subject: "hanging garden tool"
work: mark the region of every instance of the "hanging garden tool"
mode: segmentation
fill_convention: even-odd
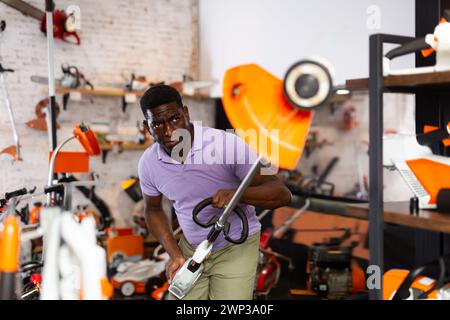
[[[0,154],[7,154],[11,155],[14,159],[18,160],[22,160],[20,154],[20,148],[19,139],[14,119],[14,116],[9,97],[6,86],[4,74],[7,72],[15,72],[11,69],[5,69],[0,63],[0,86],[2,90],[2,94],[5,98],[5,103],[8,113],[9,118],[10,120],[15,144],[8,147],[0,151]]]
[[[11,155],[14,159],[18,160],[22,160],[20,154],[20,148],[19,139],[14,119],[14,115],[6,86],[5,75],[7,72],[11,73],[15,71],[11,69],[5,68],[0,64],[0,85],[2,92],[2,96],[4,97],[6,106],[11,124],[13,135],[14,140],[15,144],[7,147],[1,150],[0,149],[0,154],[7,154]],[[4,31],[6,27],[5,21],[0,21],[0,32]]]
[[[75,89],[80,88],[88,88],[92,90],[95,89],[93,85],[85,76],[82,72],[80,72],[78,67],[65,63],[61,65],[61,69],[64,75],[59,79],[55,79],[55,85],[58,87]],[[39,76],[33,75],[31,77],[31,81],[42,84],[48,84],[48,77]],[[63,93],[63,109],[66,110],[68,101],[71,93]]]
[[[244,132],[249,129],[256,130],[259,136],[257,144],[266,141],[270,151],[265,156],[273,162],[278,163],[279,167],[285,169],[294,169],[303,151],[308,133],[312,120],[313,110],[327,103],[334,93],[332,70],[326,63],[313,60],[302,60],[291,67],[286,74],[284,82],[255,64],[244,65],[233,68],[226,72],[223,84],[223,105],[231,124],[235,128]],[[254,150],[258,149],[254,141],[247,141]]]
[[[77,18],[74,13],[67,14],[66,12],[57,9],[52,17],[53,25],[53,36],[58,39],[62,40],[66,42],[75,44],[80,45],[80,39],[76,31],[78,23]],[[40,29],[43,33],[47,33],[46,25],[47,21],[47,17],[44,11],[33,6],[21,0],[0,0],[0,1],[7,5],[19,11],[25,15],[37,19],[40,23]],[[69,38],[74,38],[74,41],[68,41]]]
[[[26,125],[33,129],[40,131],[48,131],[48,127],[46,118],[47,116],[48,111],[49,113],[50,102],[49,98],[45,98],[41,100],[36,104],[35,109],[36,118],[26,122]],[[55,118],[59,116],[60,110],[59,104],[55,101]],[[59,129],[59,125],[57,123],[56,125],[56,129]]]

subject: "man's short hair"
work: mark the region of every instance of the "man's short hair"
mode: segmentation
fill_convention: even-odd
[[[140,106],[143,113],[146,118],[147,116],[147,111],[162,105],[174,102],[176,102],[179,107],[183,108],[182,98],[178,91],[174,88],[168,85],[160,84],[162,85],[157,85],[150,88],[146,91],[140,100]]]

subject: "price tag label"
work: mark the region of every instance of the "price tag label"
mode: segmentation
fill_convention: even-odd
[[[82,94],[79,92],[70,92],[69,96],[70,100],[75,101],[81,101],[82,97]]]
[[[131,93],[127,93],[126,95],[125,93],[125,102],[128,103],[136,103],[137,101],[137,97],[136,95]]]

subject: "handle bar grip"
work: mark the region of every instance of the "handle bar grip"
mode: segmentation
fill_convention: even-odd
[[[217,216],[213,217],[206,223],[201,222],[198,218],[198,215],[202,209],[203,210],[206,207],[212,204],[212,202],[213,198],[211,197],[205,199],[197,204],[193,210],[193,219],[196,224],[204,228],[207,228],[212,226],[218,221],[218,217]]]
[[[247,239],[249,230],[248,221],[245,212],[239,207],[235,207],[233,212],[235,212],[240,219],[242,223],[242,228],[241,237],[236,240],[229,237],[230,224],[227,222],[224,227],[224,231],[225,239],[230,242],[234,244],[239,244],[243,243]],[[196,224],[204,228],[208,228],[213,226],[219,219],[219,217],[215,216],[210,219],[207,223],[204,223],[199,220],[198,215],[204,208],[212,204],[213,197],[202,200],[204,201],[199,202],[193,210],[193,219]]]
[[[241,236],[239,239],[235,240],[229,237],[228,233],[229,233],[230,226],[228,222],[226,225],[227,225],[224,229],[224,231],[225,239],[230,242],[234,244],[241,244],[245,242],[248,236],[249,229],[248,220],[244,211],[239,207],[235,207],[234,211],[240,219],[242,223],[242,229]]]
[[[27,192],[28,192],[26,188],[22,188],[22,189],[17,190],[7,193],[5,193],[5,199],[8,200],[12,198],[27,194]]]
[[[423,49],[427,49],[431,47],[430,46],[429,44],[425,42],[425,38],[419,38],[412,41],[406,43],[396,48],[389,51],[385,56],[390,60],[394,58],[418,51]]]

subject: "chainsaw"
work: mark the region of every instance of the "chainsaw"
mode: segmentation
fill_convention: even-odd
[[[59,87],[76,89],[77,88],[84,88],[89,87],[92,91],[94,88],[93,84],[88,80],[86,78],[83,73],[81,73],[77,67],[73,65],[69,65],[65,63],[61,65],[61,69],[63,73],[61,79],[55,79],[55,85]],[[46,77],[33,75],[31,77],[31,81],[42,84],[48,84],[48,78]],[[63,109],[66,110],[67,108],[67,104],[70,94],[66,92],[63,96]]]
[[[76,31],[77,26],[78,22],[75,17],[74,13],[68,14],[60,10],[55,10],[53,16],[53,21],[54,27],[53,29],[54,37],[69,43],[80,45],[80,39]],[[27,16],[37,19],[40,23],[40,30],[44,33],[46,33],[46,16],[45,12],[21,0],[0,0],[0,1],[9,6],[17,10]],[[69,37],[75,38],[75,42],[71,41],[67,41]]]

